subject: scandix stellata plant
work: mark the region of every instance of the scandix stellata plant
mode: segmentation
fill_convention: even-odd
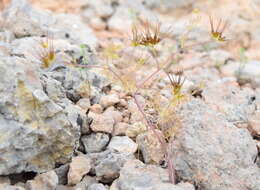
[[[179,62],[179,57],[175,55],[170,55],[168,59],[162,63],[159,63],[156,53],[157,52],[156,45],[160,43],[164,38],[163,32],[161,30],[161,23],[153,24],[147,20],[144,21],[140,20],[141,22],[133,24],[132,29],[132,34],[131,45],[135,48],[143,47],[145,52],[146,49],[150,50],[152,59],[154,59],[156,66],[156,70],[148,75],[143,79],[137,79],[133,71],[122,74],[116,74],[113,70],[114,77],[114,81],[120,82],[126,91],[132,96],[137,107],[143,118],[148,130],[151,130],[160,143],[162,149],[164,153],[169,175],[170,183],[176,183],[176,179],[174,167],[174,164],[171,158],[171,152],[169,147],[170,143],[170,138],[174,136],[179,125],[178,120],[174,117],[175,107],[183,101],[184,101],[187,95],[182,92],[182,88],[185,82],[184,71],[181,69],[177,70],[171,74],[170,68],[173,62]],[[140,91],[145,89],[146,82],[147,83],[155,80],[156,76],[160,76],[159,72],[163,72],[169,80],[171,87],[172,96],[166,106],[156,106],[153,108],[157,109],[159,120],[157,124],[154,124],[148,117],[142,104],[139,102],[138,97],[141,92]],[[180,41],[182,49],[188,48],[188,49],[198,45],[213,41],[222,43],[228,40],[223,33],[227,26],[227,22],[224,22],[223,26],[221,26],[222,20],[220,19],[216,27],[211,16],[209,16],[210,29],[210,34],[211,40],[201,43],[190,45],[185,48],[185,41],[188,37],[189,32],[194,28],[195,28],[201,17],[195,15],[199,13],[199,10],[194,11],[195,16],[191,21],[187,32],[182,35]],[[110,57],[113,59],[118,55],[114,50]],[[160,122],[167,125],[166,130],[160,127]],[[159,134],[157,129],[163,130],[163,137]],[[129,64],[138,65],[137,60],[136,62]]]
[[[186,99],[187,94],[183,93],[182,89],[186,79],[184,75],[185,70],[179,69],[171,72],[171,66],[180,62],[182,51],[172,52],[166,60],[162,61],[158,59],[158,54],[157,45],[161,43],[165,38],[172,38],[169,34],[165,35],[161,28],[161,22],[153,23],[147,20],[138,19],[138,22],[132,25],[131,38],[131,44],[125,48],[120,45],[111,44],[104,48],[103,57],[106,61],[106,65],[88,65],[86,59],[82,65],[72,60],[71,65],[82,68],[99,68],[105,71],[107,75],[112,81],[121,85],[126,93],[132,97],[137,107],[143,118],[145,124],[148,130],[152,131],[153,135],[157,138],[159,142],[164,155],[169,175],[170,183],[176,183],[174,164],[171,158],[171,153],[170,149],[171,141],[180,125],[177,118],[174,117],[175,108]],[[163,73],[169,80],[171,91],[171,97],[166,105],[162,105],[159,98],[156,95],[153,101],[153,108],[158,112],[158,119],[157,123],[152,122],[148,116],[143,105],[139,101],[139,96],[143,90],[150,90],[146,88],[147,84],[155,83],[156,78],[161,78]],[[180,42],[178,46],[181,50],[190,50],[195,46],[204,44],[213,41],[222,43],[228,40],[223,33],[227,26],[226,21],[222,26],[222,20],[219,20],[216,27],[213,18],[209,15],[210,35],[211,39],[204,42],[195,43],[191,45],[186,45],[189,33],[196,27],[200,20],[199,11],[196,10],[192,12],[195,15],[188,24],[187,31],[184,31],[180,38],[176,41]],[[53,44],[51,38],[47,38],[47,41],[40,44],[43,51],[39,55],[44,67],[49,67],[55,56]],[[145,77],[138,76],[138,71],[147,66],[148,64],[151,68],[152,63],[156,64],[156,69]],[[125,49],[129,49],[130,46],[132,48],[130,60],[120,60],[123,55]],[[138,52],[143,51],[151,55],[146,57],[145,56],[135,57],[136,49]],[[123,65],[121,69],[116,68],[119,62]],[[157,129],[159,129],[163,132],[163,136],[159,134]],[[83,50],[81,54],[85,54]]]

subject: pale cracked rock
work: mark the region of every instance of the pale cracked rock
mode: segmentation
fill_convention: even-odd
[[[131,125],[127,123],[123,122],[118,122],[114,127],[113,135],[116,136],[122,135],[126,135],[126,133],[127,129],[131,127]]]
[[[125,132],[128,137],[134,138],[140,134],[143,133],[147,131],[147,128],[144,123],[140,122],[136,122],[130,125],[129,126],[126,130],[126,132]]]
[[[159,163],[163,160],[164,154],[163,149],[160,142],[158,138],[154,133],[153,131],[148,131],[146,132],[141,134],[137,136],[136,141],[136,142],[138,145],[140,150],[141,150],[145,163]],[[156,129],[156,133],[162,138],[163,138],[161,131],[157,130]]]
[[[222,112],[226,117],[226,119],[234,124],[240,124],[247,123],[249,116],[255,112],[255,108],[256,106],[255,102],[256,94],[253,90],[248,88],[244,88],[240,89],[240,88],[235,82],[227,80],[224,79],[217,81],[203,90],[202,95],[206,103],[210,105],[214,109],[219,112]]]
[[[85,148],[85,151],[88,153],[99,152],[105,149],[105,148],[109,141],[109,136],[107,134],[101,133],[91,133],[90,135],[86,135],[81,137],[81,140]]]
[[[108,146],[108,149],[113,150],[124,153],[128,153],[132,154],[136,152],[138,147],[138,146],[133,140],[126,136],[113,136]]]
[[[108,108],[106,107],[112,106],[120,102],[119,96],[116,94],[110,94],[108,95],[102,96],[100,100],[100,103],[103,108]]]
[[[256,145],[247,129],[237,128],[230,122],[226,118],[221,112],[218,112],[202,101],[198,99],[191,99],[190,101],[178,107],[176,113],[180,119],[181,127],[175,137],[171,145],[172,154],[172,158],[178,177],[183,180],[192,182],[198,185],[198,187],[207,190],[245,190],[249,189],[254,190],[259,190],[260,186],[260,170],[254,162],[258,153],[257,150]]]
[[[120,172],[120,176],[118,180],[114,186],[115,186],[119,189],[126,190],[188,190],[180,186],[174,185],[170,183],[169,184],[169,179],[167,170],[159,167],[155,165],[146,165],[141,162],[142,161],[136,160],[132,160],[126,162]]]
[[[90,127],[93,131],[98,132],[112,133],[113,131],[115,122],[114,119],[107,114],[98,114],[91,112],[88,115],[88,117],[92,118],[93,120]]]
[[[90,159],[83,155],[81,156],[73,157],[70,166],[68,174],[68,184],[70,185],[74,185],[80,182],[84,175],[88,173],[90,171],[91,167]]]
[[[26,186],[27,189],[30,190],[55,190],[58,184],[58,177],[54,171],[49,171],[51,172],[43,173],[38,175],[32,180],[27,181]]]
[[[113,118],[115,124],[122,121],[123,119],[122,113],[120,111],[114,110],[110,109],[112,110],[106,110],[103,114],[103,115],[107,115],[109,117]]]

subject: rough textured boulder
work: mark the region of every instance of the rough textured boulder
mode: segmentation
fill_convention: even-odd
[[[124,166],[120,172],[120,176],[118,180],[116,185],[118,189],[131,190],[188,190],[193,188],[183,188],[180,186],[174,185],[170,183],[169,184],[168,174],[167,170],[154,165],[146,165],[141,162],[142,161],[136,160],[131,160],[127,162],[126,162]]]
[[[260,171],[255,162],[257,151],[256,145],[247,129],[242,129],[235,127],[232,123],[228,122],[222,114],[217,112],[200,100],[193,99],[180,107],[178,114],[180,116],[182,127],[176,137],[171,148],[173,155],[172,159],[176,169],[177,174],[181,179],[195,182],[201,189],[208,190],[249,190],[259,190],[260,184]]]

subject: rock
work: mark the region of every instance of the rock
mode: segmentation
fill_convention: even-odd
[[[122,122],[118,122],[114,127],[113,135],[116,136],[122,135],[126,135],[126,133],[127,129],[131,127],[132,126],[127,123]]]
[[[71,187],[63,185],[58,185],[55,190],[75,190],[75,188],[73,187]]]
[[[221,189],[225,190],[236,189],[246,190],[247,189],[258,190],[260,186],[259,181],[260,171],[254,163],[254,161],[257,155],[257,151],[255,143],[246,129],[236,128],[232,123],[228,121],[224,115],[216,111],[198,99],[192,99],[188,102],[187,102],[178,108],[177,114],[181,120],[182,127],[176,135],[171,145],[172,155],[172,159],[175,166],[175,170],[180,179],[192,182],[198,185],[198,188],[202,188],[206,190],[217,190]]]
[[[84,8],[83,16],[84,16],[88,19],[90,19],[90,15],[92,18],[95,14],[96,17],[100,17],[104,19],[110,17],[113,13],[113,9],[110,2],[105,2],[101,0],[96,0],[98,1],[85,1],[87,2],[83,5],[85,9]],[[88,13],[91,12],[92,10],[93,14]]]
[[[95,183],[95,184],[90,185],[87,190],[108,190],[103,184],[99,183]]]
[[[82,181],[75,186],[74,185],[74,190],[84,190],[88,189],[88,187],[92,185],[93,184],[94,184],[98,183],[96,179],[93,177],[86,175],[82,180]]]
[[[39,190],[37,189],[46,190],[55,190],[58,184],[58,177],[54,171],[49,171],[51,172],[43,173],[38,175],[32,180],[27,181],[26,186],[27,189],[30,190]]]
[[[113,118],[106,114],[98,114],[91,112],[89,112],[88,117],[92,118],[93,120],[90,127],[94,132],[99,132],[112,133],[113,131],[115,122]]]
[[[89,154],[90,159],[91,158],[93,166],[91,167],[94,168],[94,173],[95,173],[97,177],[99,177],[102,182],[111,182],[119,176],[120,169],[122,168],[124,163],[128,160],[132,159],[135,157],[131,154],[115,152],[110,150],[106,150],[106,151],[99,153],[93,153]]]
[[[109,189],[110,190],[119,190],[118,185],[118,179],[117,179],[113,181]]]
[[[90,107],[91,106],[90,103],[90,99],[86,98],[84,98],[80,99],[77,103],[77,105],[83,109],[85,111],[87,111]]]
[[[215,66],[220,66],[224,65],[227,60],[231,58],[231,54],[228,52],[223,50],[217,49],[218,50],[214,50],[210,51],[210,55],[209,55],[211,59],[215,64]]]
[[[208,104],[217,111],[219,111],[226,115],[227,120],[237,125],[245,123],[247,123],[249,116],[254,113],[255,109],[255,104],[254,100],[256,96],[255,92],[252,90],[248,88],[244,88],[240,90],[240,89],[236,83],[232,82],[223,79],[221,80],[211,84],[213,85],[208,87],[203,90],[202,95],[205,100],[206,103]]]
[[[120,102],[119,96],[116,94],[110,94],[108,95],[102,96],[100,100],[100,103],[103,108],[108,108],[106,107],[112,106]]]
[[[125,136],[113,136],[108,146],[108,149],[117,151],[121,153],[127,153],[132,154],[136,152],[137,150],[138,145],[132,140],[129,137]]]
[[[102,106],[99,104],[95,104],[90,107],[90,111],[91,111],[95,113],[100,114],[103,112]]]
[[[249,130],[253,136],[257,136],[260,137],[260,110],[257,111],[253,114],[255,115],[250,116],[249,119],[248,124],[249,122],[249,127],[248,125]]]
[[[72,161],[69,168],[68,177],[68,184],[70,185],[74,185],[80,182],[84,175],[88,173],[89,172],[91,168],[90,159],[89,160],[86,156],[82,155],[83,156],[79,156],[72,158]]]
[[[47,30],[54,32],[54,37],[57,38],[69,40],[70,42],[78,44],[88,44],[93,48],[97,46],[97,39],[94,35],[91,29],[85,25],[80,17],[76,15],[64,14],[52,14],[51,12],[40,10],[35,9],[28,4],[26,0],[13,0],[9,7],[5,10],[3,15],[6,21],[4,27],[14,32],[15,36],[18,38],[29,36],[40,36],[45,34]],[[73,23],[73,25],[70,24]]]
[[[246,63],[232,62],[229,63],[221,68],[222,73],[226,75],[230,75],[235,76],[240,84],[251,83],[252,86],[256,88],[256,87],[260,87],[260,74],[259,70],[260,66],[260,61],[250,61]]]
[[[11,183],[11,182],[9,178],[10,177],[0,177],[0,184],[6,184],[10,185]]]
[[[70,160],[79,138],[80,128],[76,125],[72,125],[66,111],[62,106],[50,99],[43,89],[39,74],[34,70],[34,66],[29,63],[24,64],[25,60],[17,57],[11,57],[9,58],[4,58],[0,60],[0,71],[1,75],[0,84],[0,96],[3,97],[0,101],[0,147],[1,156],[0,165],[0,175],[6,175],[14,173],[19,173],[29,171],[39,172],[39,173],[48,171],[54,168],[56,163],[64,164]]]
[[[44,22],[51,22],[53,21],[51,17],[49,12],[38,11],[34,10],[26,0],[13,0],[9,6],[4,10],[3,17],[5,20],[4,27],[12,31],[17,38],[34,35],[39,35],[39,36],[43,34],[43,29],[41,25],[42,24],[48,24]],[[41,24],[39,24],[39,23],[41,19]]]
[[[140,134],[145,132],[147,129],[147,128],[144,123],[140,122],[137,122],[133,124],[128,127],[126,131],[126,135],[129,137],[134,138]]]
[[[89,135],[83,136],[82,135],[81,140],[85,148],[85,150],[87,153],[100,152],[105,149],[105,148],[109,141],[109,136],[107,134],[101,133],[92,133]]]
[[[0,184],[0,189],[3,190],[27,190],[22,187],[12,185],[4,184]]]
[[[66,185],[68,182],[67,177],[69,169],[69,165],[67,164],[61,166],[60,167],[55,169],[56,174],[58,177],[58,184],[61,185]]]
[[[195,189],[194,185],[191,184],[187,182],[181,182],[176,185],[184,189],[185,190],[195,190]]]
[[[162,162],[165,152],[164,154],[162,146],[157,136],[152,132],[154,131],[148,131],[144,133],[138,135],[136,139],[136,143],[138,144],[140,150],[141,150],[145,163],[160,163],[161,160]],[[161,131],[157,130],[156,131],[161,138],[163,138]]]
[[[135,16],[133,15],[137,15],[141,18],[157,19],[156,18],[157,15],[145,8],[140,1],[135,1],[135,2],[128,0],[124,0],[126,1],[121,1],[119,5],[116,9],[114,13],[110,18],[108,21],[108,28],[113,31],[130,31],[131,29],[132,22],[135,21]]]
[[[173,9],[180,8],[190,5],[191,5],[196,2],[193,0],[167,0],[163,1],[157,0],[146,0],[142,2],[144,3],[143,4],[149,8],[156,9],[156,8],[160,10],[161,11],[165,12],[169,11]]]
[[[83,23],[83,21],[80,16],[72,14],[58,14],[54,16],[54,17],[56,21],[53,25],[49,26],[52,27],[55,32],[55,37],[68,40],[72,43],[77,44],[88,44],[93,50],[96,46],[97,48],[98,41],[93,32],[87,25]],[[70,24],[73,23],[72,25]]]
[[[124,166],[120,172],[120,176],[117,183],[118,189],[131,190],[140,190],[138,189],[147,190],[185,190],[185,189],[175,185],[169,183],[168,173],[167,170],[154,165],[146,165],[141,162],[142,161],[136,160],[130,160],[125,163]]]
[[[113,110],[109,110],[107,109],[104,113],[104,115],[106,115],[112,118],[113,118],[113,119],[115,123],[115,124],[122,121],[123,119],[122,113],[119,111]],[[113,108],[112,106],[111,108]]]

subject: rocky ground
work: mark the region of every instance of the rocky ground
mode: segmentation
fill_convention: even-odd
[[[221,0],[217,1],[201,0],[79,0],[11,0],[1,1],[0,34],[0,190],[260,190],[260,53],[260,2],[256,0]],[[134,26],[137,31],[147,26],[147,22],[152,23],[161,23],[158,33],[159,38],[148,45],[141,38],[134,39]],[[212,16],[214,28],[222,35],[211,33],[209,15]],[[151,33],[157,31],[151,23]],[[227,21],[227,28],[222,32],[225,21]],[[223,21],[218,25],[219,17]]]

